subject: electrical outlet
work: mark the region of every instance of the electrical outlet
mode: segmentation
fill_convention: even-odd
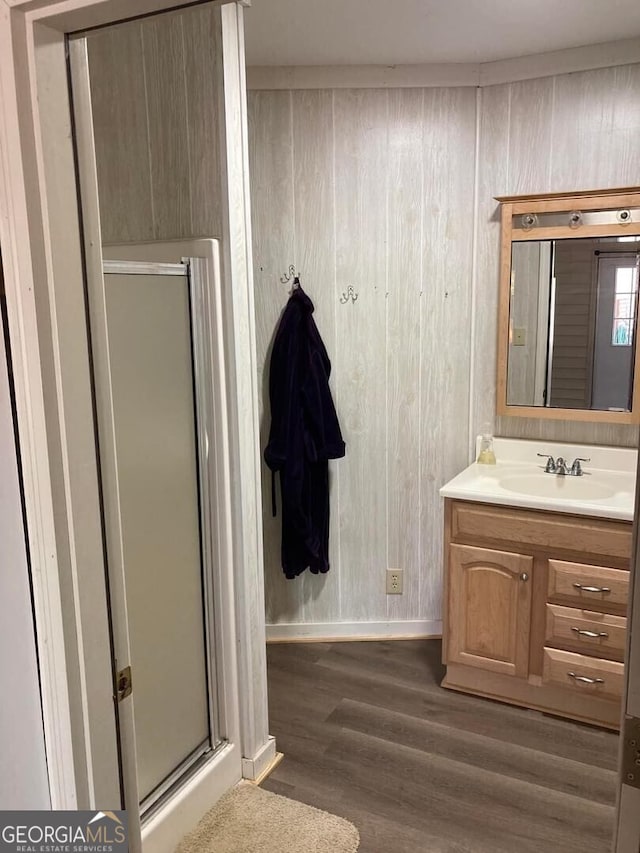
[[[386,594],[403,594],[403,583],[404,573],[403,569],[388,568],[386,575]]]

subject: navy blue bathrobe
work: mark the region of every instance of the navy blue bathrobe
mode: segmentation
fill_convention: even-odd
[[[286,577],[292,580],[308,567],[313,574],[328,572],[329,503],[328,460],[345,456],[345,447],[329,386],[331,363],[313,318],[314,304],[299,286],[293,290],[281,318],[274,341],[270,365],[269,390],[272,419],[268,444],[264,453],[265,460],[272,472],[280,472],[282,507],[282,567]]]

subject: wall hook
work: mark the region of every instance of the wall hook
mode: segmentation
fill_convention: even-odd
[[[282,275],[280,278],[281,283],[285,284],[292,280],[292,279],[296,277],[297,273],[296,272],[295,265],[291,264],[288,269],[288,272]]]
[[[358,298],[358,294],[354,292],[354,288],[352,285],[348,285],[346,293],[343,293],[339,300],[341,304],[346,304],[350,299],[354,303]]]

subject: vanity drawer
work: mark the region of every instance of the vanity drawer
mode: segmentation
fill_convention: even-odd
[[[596,558],[610,557],[615,562],[630,561],[631,549],[632,527],[630,523],[586,517],[580,517],[532,510],[504,508],[492,505],[459,501],[453,501],[451,511],[451,541],[479,545],[484,543],[509,543],[509,550],[513,550],[517,544],[521,549],[526,546],[551,552],[569,552],[592,555]]]
[[[548,592],[548,600],[553,603],[569,604],[582,609],[609,613],[626,613],[629,583],[629,571],[549,559]]]
[[[618,662],[595,658],[575,653],[548,648],[544,648],[543,684],[561,687],[592,697],[597,697],[613,701],[620,701],[623,693],[624,675],[624,664]]]
[[[625,617],[592,612],[551,604],[546,604],[546,628],[545,641],[546,645],[567,649],[598,657],[606,657],[623,662],[626,644],[626,627],[627,621]]]

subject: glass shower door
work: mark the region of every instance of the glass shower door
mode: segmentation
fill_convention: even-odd
[[[203,369],[203,343],[193,308],[198,298],[197,261],[188,264],[157,264],[127,261],[104,261],[104,353],[108,362],[108,383],[96,377],[96,391],[108,416],[101,430],[101,459],[109,574],[121,572],[125,595],[112,599],[115,620],[125,620],[129,641],[138,796],[144,813],[219,744],[215,696],[215,664],[212,659],[213,615],[210,529],[206,461],[207,386],[197,380]]]

